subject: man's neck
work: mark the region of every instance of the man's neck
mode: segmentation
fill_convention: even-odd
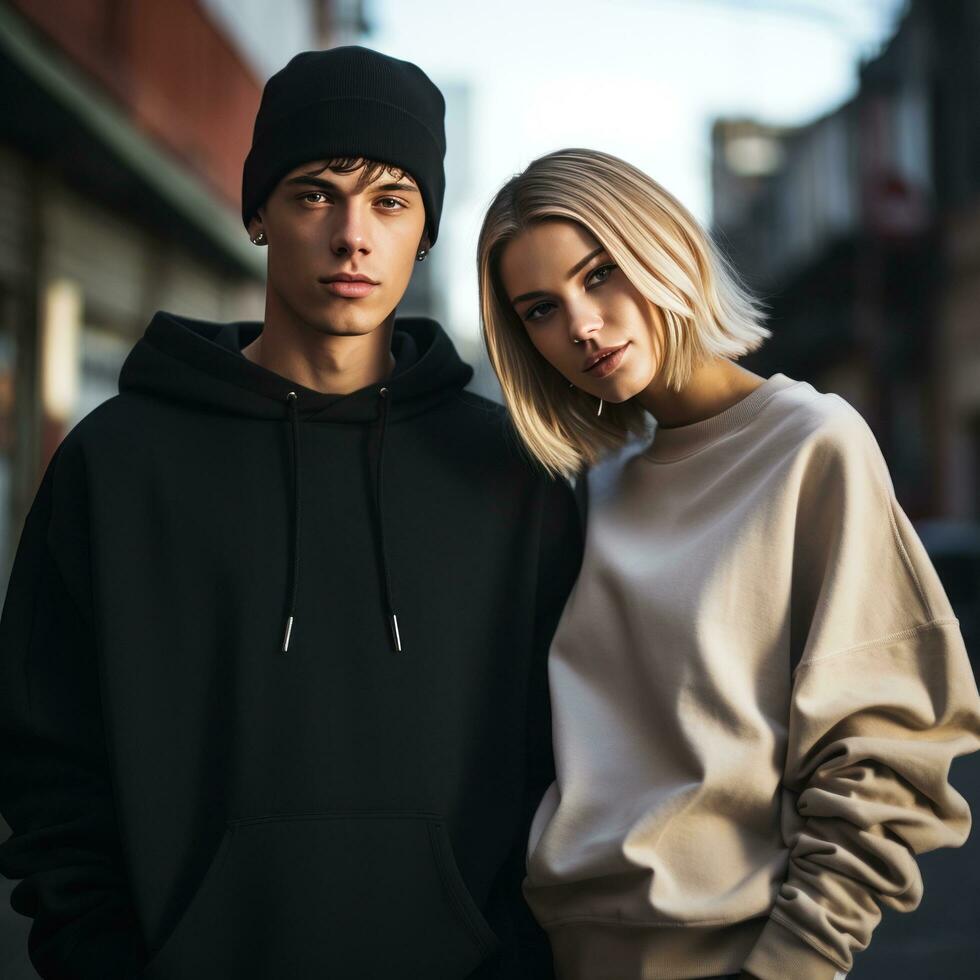
[[[371,333],[360,335],[341,335],[323,332],[288,316],[277,315],[267,306],[263,328],[256,340],[242,350],[242,354],[251,361],[304,387],[324,393],[344,395],[378,382],[389,376],[396,364],[390,348],[395,311]]]

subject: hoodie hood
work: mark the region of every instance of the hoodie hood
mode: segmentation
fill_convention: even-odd
[[[397,364],[392,375],[383,381],[346,395],[325,394],[305,387],[248,360],[215,340],[219,335],[235,337],[239,351],[259,336],[263,327],[259,321],[213,322],[157,311],[122,366],[119,381],[120,392],[132,391],[180,403],[200,410],[267,419],[284,419],[288,394],[296,392],[295,409],[302,420],[367,423],[378,419],[378,390],[386,386],[391,393],[391,415],[394,420],[414,415],[457,393],[472,379],[473,369],[459,358],[452,341],[438,323],[426,317],[407,317],[396,320],[391,346]]]
[[[458,394],[474,373],[459,357],[449,337],[435,321],[424,317],[396,320],[391,347],[397,366],[388,378],[346,395],[325,394],[305,387],[248,360],[239,352],[261,333],[262,324],[256,321],[218,323],[158,311],[121,367],[119,392],[133,392],[173,401],[200,411],[283,421],[291,466],[291,498],[283,503],[290,508],[291,555],[280,653],[286,654],[297,618],[300,566],[302,459],[300,425],[319,422],[376,425],[378,438],[369,444],[374,477],[374,515],[379,552],[380,580],[393,650],[401,653],[403,644],[391,586],[390,560],[385,539],[385,443],[389,423],[417,415]]]

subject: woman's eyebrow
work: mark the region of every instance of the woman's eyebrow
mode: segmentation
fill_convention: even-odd
[[[590,261],[596,256],[605,251],[604,247],[601,245],[595,249],[583,258],[570,269],[566,275],[566,279],[570,279],[575,275]]]
[[[599,246],[580,260],[570,269],[566,275],[566,280],[571,278],[575,275],[596,256],[606,251],[603,246]],[[511,299],[511,303],[514,304],[530,299],[534,299],[547,296],[547,294],[541,291],[534,291],[522,294]]]

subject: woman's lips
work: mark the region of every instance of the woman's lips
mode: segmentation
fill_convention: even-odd
[[[585,371],[598,379],[607,376],[617,369],[622,361],[629,346],[628,342],[599,360]]]
[[[323,283],[329,291],[338,296],[349,298],[360,298],[369,295],[377,286],[377,284],[364,281],[335,280]]]

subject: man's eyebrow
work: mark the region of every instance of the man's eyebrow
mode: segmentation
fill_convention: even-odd
[[[580,260],[570,269],[566,275],[566,280],[571,278],[575,275],[596,256],[607,251],[601,245],[595,249]],[[539,291],[534,291],[522,294],[511,299],[511,304],[516,304],[523,301],[544,297],[549,294]]]
[[[392,191],[405,191],[419,193],[418,188],[411,184],[399,182],[391,183],[372,188],[373,190]]]
[[[342,190],[336,183],[313,175],[300,175],[285,179],[284,183],[291,185],[307,185],[321,188],[326,190],[337,191]],[[403,191],[419,193],[418,189],[413,185],[401,182],[396,182],[377,186],[373,185],[368,189],[376,191]]]
[[[285,179],[284,183],[291,185],[300,185],[304,184],[319,187],[330,190],[335,190],[340,188],[336,184],[328,180],[311,175],[300,175]]]

